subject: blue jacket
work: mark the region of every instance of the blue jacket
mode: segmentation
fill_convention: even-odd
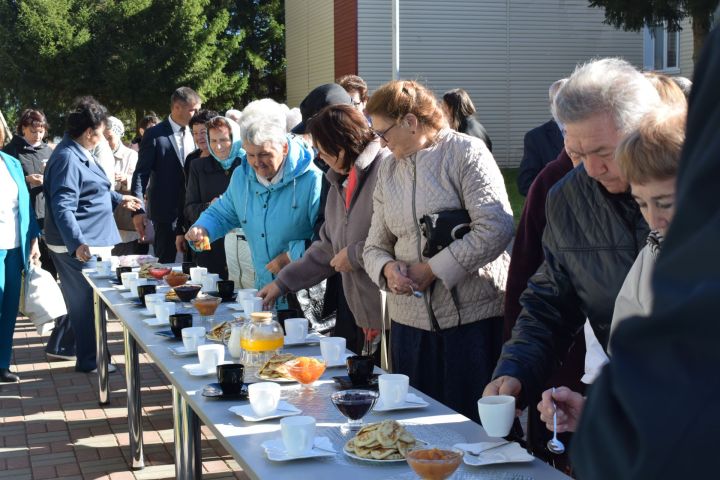
[[[284,163],[282,180],[277,184],[266,187],[259,183],[252,167],[246,162],[235,169],[227,191],[201,215],[195,225],[206,229],[212,242],[223,236],[233,228],[242,227],[251,251],[252,261],[256,274],[255,287],[261,288],[274,280],[273,276],[264,266],[282,252],[287,252],[293,262],[301,257],[311,242],[314,232],[313,228],[319,212],[322,172],[313,165],[313,151],[299,140],[288,136],[288,153]]]
[[[46,201],[45,233],[46,241],[49,245],[64,245],[72,256],[81,243],[91,246],[113,246],[121,241],[113,215],[113,210],[122,201],[122,195],[110,190],[111,184],[101,167],[94,162],[88,160],[84,153],[70,137],[66,134],[61,143],[57,145],[47,164],[44,176],[44,190]]]
[[[22,167],[20,161],[4,153],[0,152],[0,158],[4,160],[10,173],[18,188],[18,216],[20,236],[20,247],[26,268],[29,260],[30,248],[31,240],[39,236],[40,230],[35,215],[34,211],[31,206],[29,193],[26,184]]]

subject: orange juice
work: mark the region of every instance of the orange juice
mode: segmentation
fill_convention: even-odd
[[[284,337],[278,337],[276,338],[256,338],[258,339],[244,338],[241,341],[241,345],[242,349],[252,352],[264,352],[277,350],[283,347],[284,343]]]

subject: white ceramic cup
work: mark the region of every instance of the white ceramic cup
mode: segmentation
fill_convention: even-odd
[[[155,305],[165,301],[165,294],[161,293],[156,293],[150,294],[145,295],[145,299],[146,309],[149,314],[154,315],[155,313]]]
[[[207,273],[207,268],[203,267],[191,267],[190,272],[191,280],[193,283],[202,284],[202,279]]]
[[[316,422],[315,418],[308,416],[293,416],[284,418],[280,420],[282,440],[288,455],[297,455],[311,450],[313,445],[315,436]]]
[[[176,304],[173,302],[159,302],[154,305],[156,317],[160,322],[169,323],[169,316],[176,313]]]
[[[308,320],[305,318],[287,318],[284,322],[287,339],[289,343],[297,343],[304,342],[307,336],[308,328]]]
[[[237,302],[240,303],[245,300],[247,299],[251,299],[255,297],[258,291],[257,289],[239,289],[238,291],[237,298]]]
[[[320,339],[320,348],[323,359],[327,365],[337,365],[342,363],[342,358],[346,348],[346,339],[342,337],[328,337]]]
[[[508,435],[515,417],[515,397],[507,395],[497,395],[484,397],[478,400],[478,410],[482,426],[489,437],[504,437]]]
[[[205,344],[205,340],[206,330],[204,327],[186,327],[181,330],[182,338],[184,347],[187,351],[191,351],[196,350],[200,346]]]
[[[202,280],[202,284],[201,291],[206,292],[213,292],[217,291],[217,282],[219,279],[219,274],[208,273],[203,276]]]
[[[139,275],[138,274],[137,272],[124,272],[122,273],[121,274],[121,281],[123,288],[128,289],[132,288],[131,287],[130,283],[132,279],[137,279]]]
[[[224,362],[225,347],[221,344],[206,344],[197,346],[199,362],[202,368],[208,370],[215,367],[222,362]]]
[[[263,417],[269,415],[277,409],[281,394],[281,388],[279,384],[272,382],[259,382],[248,385],[248,395],[251,408],[258,417]]]
[[[96,270],[98,274],[102,276],[106,276],[110,275],[112,266],[112,262],[109,260],[104,261],[96,262]]]
[[[242,300],[243,310],[248,315],[255,312],[263,312],[263,299],[260,297],[253,297],[249,299]]]
[[[379,393],[379,399],[383,406],[387,408],[396,408],[405,404],[409,386],[409,376],[401,374],[383,374],[378,377]]]

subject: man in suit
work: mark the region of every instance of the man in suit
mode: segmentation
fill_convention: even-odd
[[[541,125],[527,132],[524,138],[524,151],[517,180],[518,189],[522,195],[526,196],[529,189],[536,176],[548,163],[557,158],[564,145],[564,141],[560,126],[554,118]],[[549,100],[551,111],[556,94],[568,79],[562,79],[553,83],[549,89]]]
[[[175,261],[177,251],[176,224],[182,208],[180,204],[185,183],[184,163],[188,154],[196,149],[188,124],[193,115],[201,108],[201,97],[189,87],[180,87],[171,94],[171,113],[166,119],[148,130],[143,137],[140,147],[138,162],[132,181],[132,193],[139,198],[143,198],[147,195],[147,206],[133,217],[133,222],[141,238],[145,237],[145,215],[151,220],[155,232],[154,251],[160,263],[170,263]],[[179,241],[184,241],[181,234]]]

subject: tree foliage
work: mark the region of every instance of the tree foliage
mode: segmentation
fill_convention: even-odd
[[[95,96],[115,114],[122,112],[126,120],[135,120],[151,109],[162,114],[169,110],[169,95],[180,85],[190,86],[199,92],[208,106],[218,110],[241,106],[251,99],[267,95],[281,101],[285,95],[284,74],[285,68],[283,3],[276,0],[0,0],[0,82],[0,107],[7,113],[33,104],[43,108],[53,124],[62,125],[62,114],[75,96],[89,94]]]
[[[616,27],[631,31],[639,31],[646,25],[654,25],[665,23],[669,31],[676,31],[681,30],[681,22],[688,17],[692,20],[694,44],[694,58],[700,51],[705,38],[709,32],[713,11],[718,4],[718,0],[589,0],[590,7],[605,8],[605,22]]]

